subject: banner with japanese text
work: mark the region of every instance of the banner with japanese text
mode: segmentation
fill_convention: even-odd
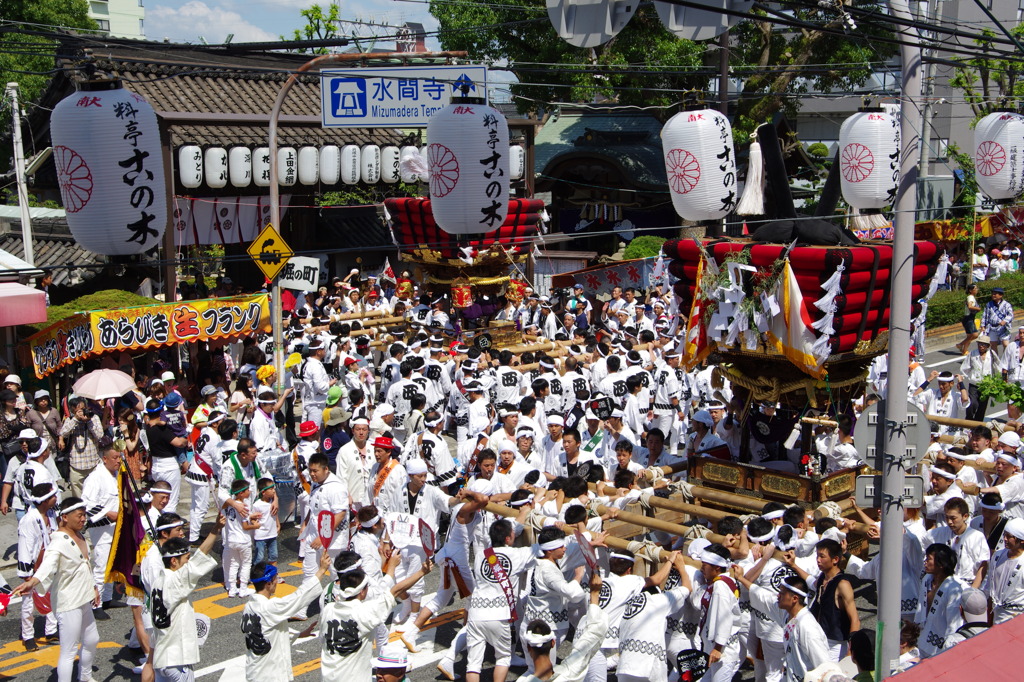
[[[27,339],[36,376],[42,378],[65,366],[112,351],[137,351],[179,343],[222,339],[264,331],[269,332],[271,327],[270,298],[267,293],[254,296],[195,300],[111,310],[80,313],[59,322]]]

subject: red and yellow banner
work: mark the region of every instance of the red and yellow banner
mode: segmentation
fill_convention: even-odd
[[[255,296],[196,300],[112,310],[80,313],[53,325],[29,338],[26,342],[29,346],[36,376],[42,378],[67,365],[108,352],[141,350],[186,342],[220,339],[270,330],[271,324],[269,294]]]

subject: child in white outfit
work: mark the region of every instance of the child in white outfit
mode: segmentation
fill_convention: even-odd
[[[261,478],[258,482],[257,486],[259,498],[253,505],[253,515],[259,517],[259,527],[254,531],[255,551],[255,563],[265,562],[276,566],[278,555],[278,546],[277,539],[280,528],[279,521],[272,511],[275,491],[275,485],[273,480],[268,478]]]
[[[223,534],[223,557],[225,586],[230,596],[244,598],[255,593],[248,587],[252,563],[253,545],[253,531],[260,527],[256,514],[252,512],[245,516],[230,505],[224,508],[225,523]],[[238,479],[231,484],[231,497],[245,505],[250,495],[249,481]]]

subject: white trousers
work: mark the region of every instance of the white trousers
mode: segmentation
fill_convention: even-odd
[[[105,581],[105,575],[113,538],[114,526],[108,525],[100,527],[88,529],[89,540],[92,547],[91,556],[93,567],[93,575],[95,586],[99,589],[102,601],[106,602],[112,600],[113,584]]]
[[[246,589],[250,581],[253,547],[251,541],[247,543],[231,543],[225,546],[223,554],[225,585],[229,592]]]
[[[96,623],[93,615],[91,602],[87,602],[75,609],[58,613],[56,617],[59,626],[60,648],[57,670],[57,682],[71,682],[75,657],[79,656],[79,680],[86,681],[92,677],[92,666],[99,639]]]
[[[487,645],[489,644],[494,647],[495,666],[509,666],[511,661],[512,632],[510,624],[506,621],[470,621],[466,625],[468,654],[467,658],[467,672],[480,673]]]
[[[326,406],[326,402],[308,402],[304,401],[302,412],[302,421],[312,421],[316,424],[318,429],[323,427],[323,412]]]
[[[174,666],[155,670],[155,678],[156,682],[194,682],[195,679],[194,675],[193,666]]]
[[[163,480],[170,484],[171,488],[170,497],[168,504],[164,511],[177,512],[178,503],[180,498],[181,478],[180,465],[174,457],[152,457],[152,476],[155,481]]]
[[[185,478],[191,486],[191,497],[189,523],[189,539],[190,543],[198,542],[200,535],[201,527],[210,506],[211,494],[211,483],[208,481],[204,482],[196,481],[190,478]]]
[[[33,639],[35,635],[34,616],[35,612],[34,601],[30,594],[22,596],[21,611],[21,640]],[[46,617],[44,634],[49,636],[57,633],[57,621],[55,613],[51,611]]]
[[[419,571],[426,557],[421,545],[411,545],[401,549],[399,566],[395,569],[395,582],[399,583]],[[420,603],[424,592],[424,579],[422,578],[406,591],[411,601]]]
[[[674,428],[676,414],[672,413],[660,414],[655,413],[653,422],[654,427],[659,429],[663,432],[665,439],[664,443],[665,449],[674,454],[679,450],[679,444],[678,429]]]

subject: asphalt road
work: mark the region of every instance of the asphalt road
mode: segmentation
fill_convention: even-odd
[[[221,572],[218,567],[211,577],[202,581],[193,599],[195,610],[210,617],[212,622],[211,634],[201,651],[202,661],[196,668],[196,678],[206,682],[237,682],[244,677],[244,640],[239,628],[240,614],[244,605],[244,600],[228,597],[221,584]],[[13,603],[6,616],[0,619],[0,679],[16,678],[25,682],[54,682],[59,646],[42,646],[38,652],[26,652],[20,641],[19,606]],[[127,607],[110,609],[111,620],[99,622],[100,641],[94,676],[98,680],[133,679],[131,669],[138,654],[126,646],[132,615]],[[412,668],[408,678],[414,682],[445,679],[434,667],[455,634],[455,627],[450,624],[434,630],[434,646],[428,639],[421,652],[409,655]],[[319,639],[310,637],[297,640],[291,647],[296,680],[319,680]],[[280,568],[286,581],[281,590],[288,593],[301,582],[301,571],[297,556],[296,529],[290,526],[284,528],[280,539]],[[16,557],[17,532],[13,514],[0,518],[0,572],[11,584],[18,582],[12,564]],[[954,348],[931,348],[925,357],[926,372],[933,369],[957,371],[960,360]],[[867,584],[856,591],[863,625],[874,628],[876,598],[873,586]],[[427,595],[438,587],[438,575],[437,570],[427,578]],[[187,516],[189,486],[185,484],[180,511]],[[993,406],[989,416],[998,417],[1005,414],[1005,405]],[[297,634],[307,624],[294,622],[293,631]],[[753,679],[752,671],[742,671],[742,679]],[[457,677],[465,669],[459,664],[456,669]],[[490,680],[490,671],[484,671],[483,680]],[[519,670],[513,669],[512,679]],[[41,632],[41,619],[37,622]]]

